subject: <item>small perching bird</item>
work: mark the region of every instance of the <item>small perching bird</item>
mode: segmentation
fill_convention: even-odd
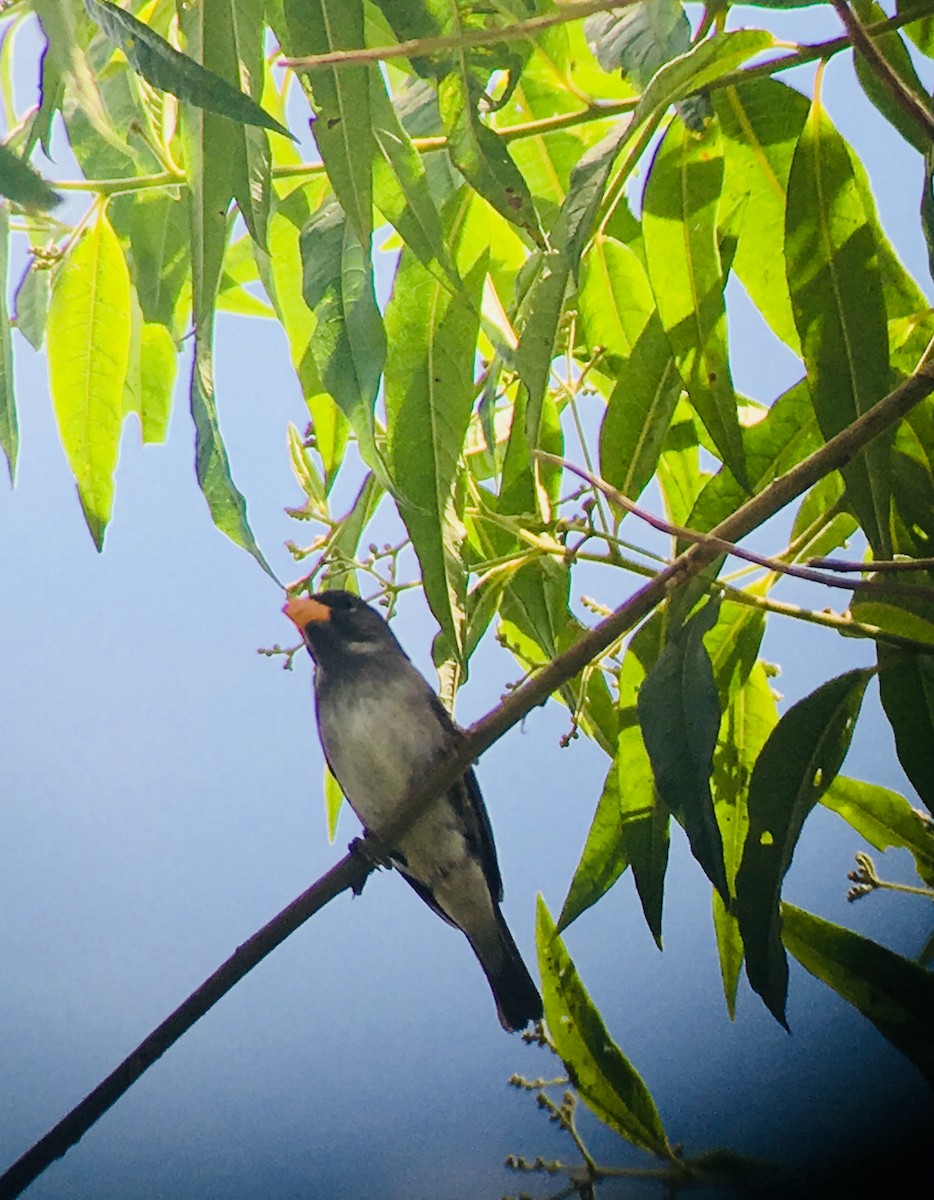
[[[328,765],[362,824],[378,841],[415,785],[456,745],[461,735],[425,679],[413,665],[381,615],[355,595],[344,591],[327,591],[287,601],[283,611],[296,624],[315,663],[314,684],[318,730]],[[513,1032],[542,1017],[542,1001],[501,913],[502,884],[489,820],[473,769],[469,770],[387,847],[392,863],[435,912],[465,934],[487,977],[503,1028]]]

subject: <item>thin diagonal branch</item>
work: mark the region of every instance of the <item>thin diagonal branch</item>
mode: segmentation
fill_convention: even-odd
[[[706,546],[717,554],[726,554],[754,564],[773,572],[847,591],[859,591],[888,595],[894,594],[934,601],[934,589],[922,585],[914,586],[863,580],[842,580],[814,569],[813,565],[803,567],[760,554],[713,535],[673,524],[636,504],[617,489],[590,471],[557,456],[547,455],[548,459],[562,466],[590,484],[604,495],[614,504],[635,516],[657,530],[683,541]],[[872,570],[871,565],[863,563],[861,570]]]
[[[127,1057],[111,1074],[0,1177],[0,1200],[14,1200],[53,1162],[67,1152],[160,1056],[262,959],[324,905],[347,889],[359,890],[372,868],[365,855],[349,854],[253,936]],[[514,691],[501,704],[470,727],[450,756],[430,771],[402,805],[397,818],[383,833],[383,841],[389,845],[430,806],[433,800],[455,783],[469,766],[507,732],[650,613],[671,592],[701,572],[720,553],[706,544],[695,544],[569,648]],[[930,347],[916,372],[853,423],[734,512],[712,531],[711,537],[733,541],[749,533],[830,472],[846,465],[879,434],[891,427],[934,390],[934,366]],[[367,837],[373,859],[379,858],[380,847]]]

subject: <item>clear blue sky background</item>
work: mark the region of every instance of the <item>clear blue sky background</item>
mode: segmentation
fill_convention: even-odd
[[[132,422],[123,441],[114,521],[100,557],[89,540],[51,418],[44,364],[17,338],[17,379],[23,447],[17,490],[0,494],[3,575],[0,593],[2,804],[0,811],[0,1162],[13,1160],[75,1103],[232,950],[337,859],[357,825],[346,813],[334,847],[326,842],[307,657],[286,673],[255,649],[291,639],[276,586],[213,528],[192,474],[192,431],[181,390],[167,447],[142,451]],[[545,1187],[502,1171],[506,1153],[572,1157],[571,1147],[506,1080],[511,1073],[552,1076],[557,1064],[499,1029],[485,982],[465,943],[392,875],[380,873],[358,899],[342,897],[295,935],[187,1035],[29,1194],[46,1200],[279,1197],[453,1199]],[[756,1155],[802,1160],[846,1136],[865,1143],[892,1118],[911,1128],[932,1110],[921,1078],[857,1015],[793,966],[788,1038],[744,985],[734,1026],[725,1017],[711,925],[709,889],[676,835],[667,890],[664,955],[653,947],[628,876],[569,932],[568,944],[613,1033],[654,1092],[671,1137],[692,1152],[722,1144]],[[602,753],[580,741],[560,750],[567,714],[552,703],[486,754],[478,769],[497,835],[510,925],[531,964],[535,893],[540,890],[557,914],[579,855],[606,768]],[[281,336],[269,324],[222,317],[219,326],[217,390],[229,452],[259,540],[283,579],[298,575],[281,543],[306,535],[282,511],[300,498],[289,471],[284,426],[305,416]],[[929,932],[929,905],[890,893],[847,907],[845,875],[861,840],[830,813],[814,813],[785,888],[792,901],[915,955]],[[930,293],[917,212],[922,166],[853,89],[851,61],[840,57],[828,70],[825,96],[833,118],[865,157],[895,246]],[[764,656],[781,664],[785,706],[832,673],[869,660],[869,649],[825,631],[786,622],[771,629]],[[788,362],[770,353],[760,328],[738,316],[732,328],[738,386],[765,400],[790,379]],[[862,717],[845,772],[905,790],[874,695]],[[457,714],[466,723],[494,705],[517,667],[493,645],[482,650]],[[428,674],[430,626],[416,599],[405,600],[395,629]],[[631,1162],[625,1148],[585,1119],[598,1158]],[[908,856],[887,855],[886,875],[912,879]],[[812,17],[816,37],[837,30],[832,13]],[[614,604],[606,582],[575,585]],[[782,592],[818,608],[814,592]],[[772,26],[799,30],[797,13]]]

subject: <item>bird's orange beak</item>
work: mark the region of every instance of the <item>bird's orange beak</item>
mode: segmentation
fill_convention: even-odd
[[[282,611],[297,627],[301,632],[308,624],[330,621],[331,613],[328,606],[310,597],[303,596],[289,599],[284,606]]]

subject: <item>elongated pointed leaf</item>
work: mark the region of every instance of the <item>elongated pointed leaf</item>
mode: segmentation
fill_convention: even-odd
[[[799,140],[789,177],[785,243],[786,264],[794,314],[805,359],[815,411],[825,439],[838,433],[885,395],[889,387],[888,337],[874,223],[870,221],[856,182],[848,148],[816,102]],[[877,556],[890,557],[889,511],[890,507],[889,449],[891,436],[882,436],[843,470],[849,502]]]
[[[930,143],[919,124],[910,118],[901,105],[895,99],[890,88],[883,83],[875,67],[867,62],[863,54],[857,49],[854,54],[854,63],[857,77],[868,99],[909,144],[921,154],[925,153]],[[929,97],[917,74],[900,32],[895,30],[873,37],[873,43],[891,71],[905,88],[912,93],[924,105],[929,104]],[[885,11],[871,0],[856,0],[853,7],[864,25],[887,19]]]
[[[61,202],[62,196],[53,190],[31,167],[5,145],[0,143],[0,196],[5,196],[26,209],[43,211],[51,209]]]
[[[6,301],[9,245],[9,212],[6,205],[0,204],[0,446],[5,456],[11,484],[15,481],[18,446],[18,428],[15,401],[12,340],[10,324]]]
[[[639,723],[652,765],[659,798],[686,831],[693,854],[717,890],[728,901],[729,891],[724,868],[722,839],[715,815],[710,785],[714,754],[721,717],[710,659],[703,642],[703,636],[717,621],[718,605],[711,601],[672,636],[647,676],[638,696]]]
[[[458,468],[474,398],[473,369],[482,289],[488,263],[484,253],[465,274],[463,291],[454,296],[409,250],[403,252],[387,314],[388,353],[385,376],[385,393],[388,431],[387,460],[395,487],[402,500],[401,511],[420,562],[427,599],[459,662],[463,657],[466,596],[466,579],[461,550],[464,532],[456,491]]]
[[[369,251],[373,216],[372,165],[376,148],[372,130],[369,72],[376,69],[365,65],[339,67],[327,66],[299,74],[315,111],[314,136],[334,191],[360,243]],[[283,9],[289,35],[286,49],[291,56],[303,56],[361,47],[366,44],[363,0],[285,0]]]
[[[34,349],[39,351],[43,346],[51,292],[52,271],[45,265],[40,270],[34,258],[25,271],[16,290],[14,301],[16,327]]]
[[[320,379],[353,429],[365,462],[384,477],[385,473],[375,443],[374,406],[386,353],[386,340],[382,318],[376,303],[371,259],[336,204],[330,204],[315,212],[301,233],[300,246],[304,267],[303,294],[317,321],[310,348]]]
[[[62,444],[75,478],[88,527],[99,551],[111,513],[114,492],[113,475],[116,467],[123,414],[123,394],[129,359],[131,285],[123,250],[102,208],[93,223],[69,255],[56,278],[48,318],[48,348],[50,389]]]
[[[736,400],[730,375],[724,295],[725,277],[717,241],[718,208],[723,176],[723,159],[719,133],[712,125],[701,138],[691,134],[681,122],[675,120],[658,149],[645,188],[643,226],[649,275],[658,305],[659,314],[692,403],[711,436],[716,450],[742,487],[748,486]]]
[[[928,885],[934,885],[934,833],[919,811],[914,809],[906,798],[884,787],[838,775],[821,798],[821,803],[844,819],[872,845],[880,851],[895,847],[907,849],[913,855],[917,872]]]
[[[897,651],[879,644],[878,649],[881,700],[894,733],[899,761],[928,810],[934,813],[934,756],[931,751],[934,740],[934,662],[928,654]]]
[[[173,47],[152,29],[125,10],[106,0],[84,0],[86,10],[118,47],[123,51],[133,68],[154,87],[172,94],[184,101],[243,124],[258,126],[274,131],[294,140],[293,135],[249,97],[230,84],[223,78]]]
[[[619,11],[594,14],[585,21],[585,29],[590,47],[605,71],[610,72],[618,68],[642,88],[646,87],[658,70],[675,58],[687,52],[691,46],[691,30],[690,23],[679,0],[640,0]],[[700,132],[712,113],[709,99],[703,93],[688,98],[679,105],[679,113],[693,132]]]
[[[559,918],[559,930],[567,927],[583,912],[603,896],[631,864],[646,920],[656,942],[661,947],[662,910],[669,841],[667,810],[656,801],[654,776],[638,719],[636,700],[647,673],[660,654],[664,623],[657,613],[634,634],[623,660],[619,683],[619,729],[614,756],[592,824]]]
[[[774,248],[784,242],[788,178],[797,141],[807,119],[808,101],[801,93],[774,79],[765,79],[715,91],[712,99],[722,128],[725,170],[722,204],[727,211],[735,205],[742,205],[742,221],[732,269],[773,331],[795,352],[800,354],[800,343],[792,311],[784,261]]]
[[[372,71],[369,76],[371,89],[370,102],[374,141],[377,149],[373,164],[375,201],[380,210],[424,265],[454,288],[459,282],[457,272],[444,238],[441,217],[431,193],[425,168],[422,159],[400,121],[381,75]]]
[[[157,444],[166,441],[177,368],[177,350],[171,335],[163,324],[147,323],[142,327],[140,344],[141,410],[140,414],[143,444]]]
[[[855,670],[828,681],[794,706],[781,718],[760,754],[750,782],[748,802],[749,824],[741,865],[736,878],[736,909],[745,948],[748,979],[778,1021],[787,1028],[785,1013],[789,969],[781,940],[780,896],[782,881],[789,867],[805,819],[838,772],[848,748],[865,689],[872,671]]]
[[[782,907],[783,935],[787,947],[803,966],[869,1019],[884,1037],[903,1053],[922,1073],[929,1084],[934,1087],[934,973],[870,940],[785,903]]]
[[[543,899],[539,896],[537,915],[537,944],[546,1024],[551,1038],[577,1091],[599,1119],[635,1146],[668,1158],[672,1152],[655,1104],[643,1080],[610,1036],[580,977],[556,929]]]

